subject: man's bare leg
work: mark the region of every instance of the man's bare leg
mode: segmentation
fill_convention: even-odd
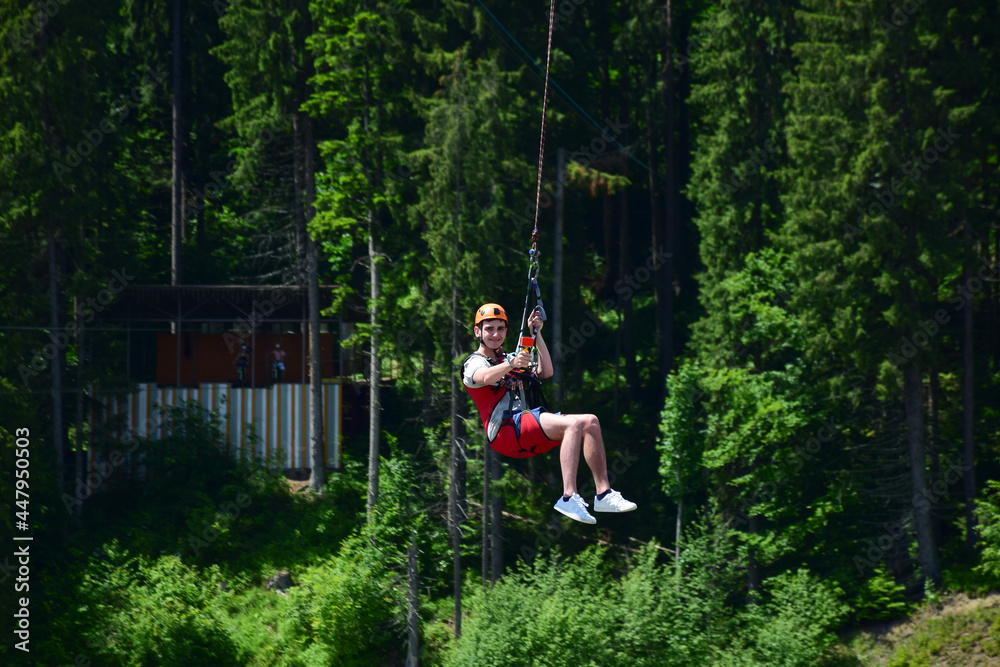
[[[581,448],[593,475],[597,494],[602,493],[610,488],[607,475],[606,456],[599,421],[596,416],[587,414],[557,415],[543,412],[540,416],[540,423],[546,435],[551,439],[562,440],[560,458],[564,487],[563,495],[570,496],[577,492],[576,482]]]

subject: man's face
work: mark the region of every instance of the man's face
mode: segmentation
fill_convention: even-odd
[[[504,341],[507,331],[507,324],[504,320],[498,319],[482,321],[475,329],[477,335],[487,347],[494,350],[500,347]]]

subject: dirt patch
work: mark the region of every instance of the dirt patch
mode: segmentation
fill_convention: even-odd
[[[309,488],[309,480],[299,480],[285,479],[286,483],[291,494],[303,493]]]

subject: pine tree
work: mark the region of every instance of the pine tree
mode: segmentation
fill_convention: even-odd
[[[64,480],[64,457],[68,430],[64,399],[67,352],[79,354],[71,312],[72,296],[90,296],[107,284],[110,275],[91,275],[91,269],[103,262],[119,262],[134,247],[130,217],[139,207],[126,196],[137,189],[138,173],[128,170],[130,159],[125,148],[135,119],[164,76],[155,70],[138,71],[107,46],[119,43],[122,36],[116,25],[117,8],[109,5],[99,9],[56,3],[7,3],[0,12],[0,59],[4,64],[0,85],[0,104],[4,110],[0,130],[0,228],[3,256],[4,302],[1,306],[5,322],[32,327],[47,322],[48,335],[15,334],[6,356],[16,361],[16,386],[43,394],[46,379],[52,396],[50,439],[61,491]]]
[[[775,524],[764,530],[762,515],[786,515],[788,498],[774,497],[773,462],[782,460],[783,451],[797,435],[809,397],[796,398],[792,390],[799,376],[786,366],[802,348],[787,338],[796,332],[787,312],[787,289],[770,256],[755,259],[755,254],[769,245],[768,235],[780,226],[783,215],[777,174],[787,160],[783,137],[786,104],[782,89],[791,76],[790,41],[795,37],[790,7],[781,3],[733,2],[707,9],[704,18],[692,27],[693,35],[679,56],[679,64],[694,74],[690,103],[698,110],[697,146],[687,193],[699,209],[695,222],[700,233],[700,253],[705,269],[699,277],[699,299],[706,315],[694,325],[692,348],[705,374],[707,418],[706,463],[713,474],[713,495],[718,510],[751,542],[748,585],[752,591],[760,588],[759,555],[752,543],[763,541],[757,532],[776,533]],[[765,424],[767,413],[781,413],[782,426]]]
[[[881,398],[884,409],[899,416],[907,448],[899,450],[909,461],[908,487],[887,491],[898,509],[912,511],[922,577],[937,582],[942,572],[931,517],[938,500],[929,490],[924,432],[923,371],[943,363],[940,309],[947,277],[961,262],[960,244],[950,231],[957,224],[941,194],[948,192],[946,171],[932,166],[960,138],[951,130],[965,114],[951,104],[952,90],[928,75],[935,45],[941,45],[943,15],[931,7],[916,8],[910,15],[886,2],[855,2],[846,13],[840,4],[809,1],[798,17],[806,38],[796,47],[801,61],[798,80],[791,88],[795,106],[788,125],[789,147],[796,163],[787,172],[789,187],[784,202],[790,216],[780,240],[790,250],[810,328],[810,355],[827,367],[820,371],[834,387],[843,388],[856,379]],[[835,368],[833,358],[847,361],[846,368]]]
[[[289,281],[305,287],[309,306],[308,345],[310,397],[310,489],[320,493],[325,481],[325,470],[320,359],[319,294],[319,267],[316,245],[308,229],[314,216],[315,186],[315,143],[312,120],[302,109],[310,98],[309,79],[314,70],[314,55],[307,47],[307,40],[313,29],[308,3],[303,0],[288,3],[248,0],[229,7],[219,21],[230,37],[214,52],[232,67],[225,77],[233,93],[234,113],[226,122],[235,129],[245,145],[233,169],[233,181],[247,185],[259,182],[258,167],[274,156],[286,162],[289,153],[291,158],[292,185],[289,206],[295,244],[295,272]],[[264,181],[282,181],[264,174]],[[284,140],[271,145],[276,134]]]
[[[382,300],[381,294],[382,266],[386,259],[383,246],[386,230],[392,223],[396,196],[386,174],[399,164],[399,131],[396,120],[406,110],[398,65],[405,53],[399,34],[403,27],[394,18],[400,8],[396,3],[364,2],[358,11],[353,3],[325,0],[312,4],[316,30],[309,44],[315,55],[316,75],[310,80],[314,90],[307,105],[310,113],[337,128],[334,138],[321,142],[320,147],[325,163],[317,200],[317,215],[314,228],[321,237],[338,238],[345,230],[366,241],[369,276],[369,295],[366,301],[369,314],[369,462],[368,513],[370,521],[377,504],[381,430],[380,415]]]

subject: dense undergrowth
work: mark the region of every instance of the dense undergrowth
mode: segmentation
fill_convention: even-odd
[[[900,586],[880,569],[854,599],[804,566],[766,579],[756,599],[745,597],[745,547],[703,521],[692,525],[679,563],[654,542],[626,556],[615,546],[556,547],[529,563],[519,562],[493,587],[483,588],[474,567],[465,572],[462,639],[453,639],[454,609],[444,523],[424,501],[434,493],[434,477],[397,448],[383,461],[379,508],[370,524],[365,522],[365,468],[348,460],[344,471],[331,476],[323,495],[291,492],[284,479],[251,462],[235,462],[211,444],[223,441],[214,422],[195,409],[177,411],[180,426],[170,439],[145,443],[147,482],[136,484],[116,483],[85,501],[83,517],[69,536],[64,560],[40,574],[45,601],[44,631],[49,640],[38,641],[31,657],[35,665],[402,665],[406,654],[406,554],[411,535],[418,540],[422,664],[447,666],[574,665],[769,667],[864,664],[835,634],[862,619],[905,615],[911,608]],[[899,650],[922,655],[951,636],[945,627]],[[951,582],[988,589],[990,575],[965,567]],[[293,585],[280,593],[266,584],[279,571],[288,569]],[[987,639],[996,643],[1000,627],[995,623]],[[891,664],[908,665],[903,652]]]

